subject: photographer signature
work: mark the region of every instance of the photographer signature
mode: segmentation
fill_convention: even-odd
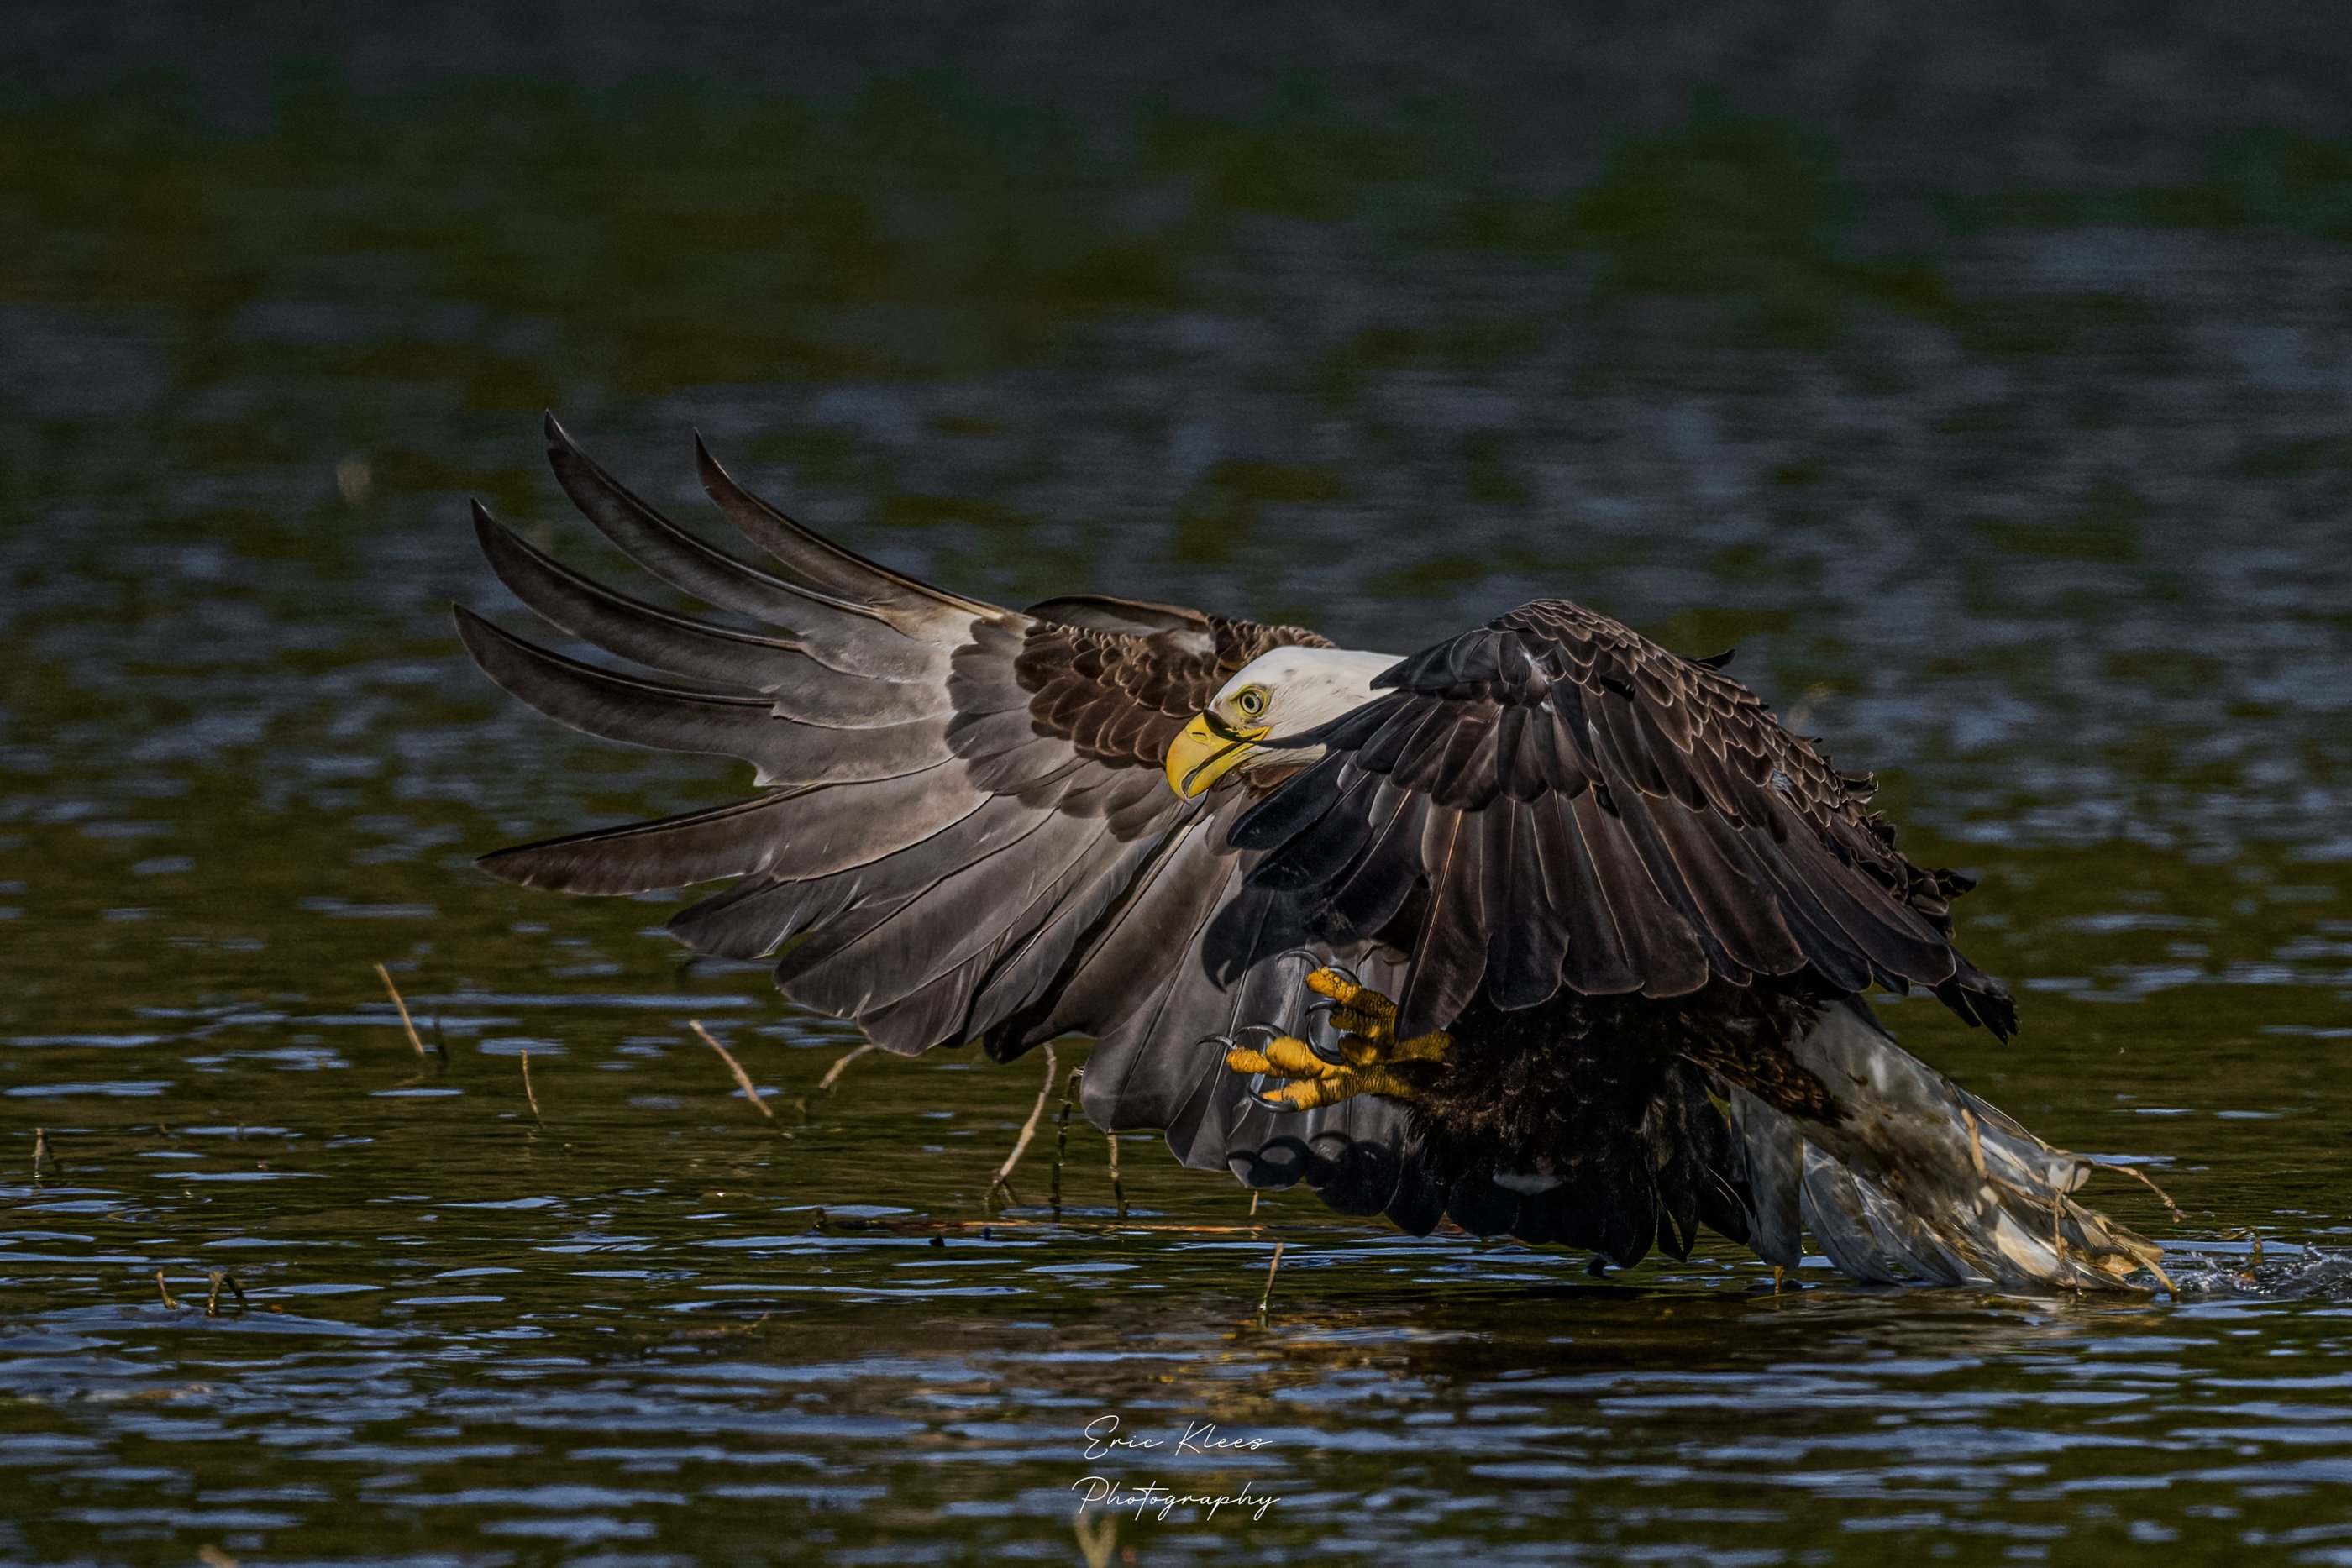
[[[1254,1490],[1246,1481],[1237,1493],[1184,1493],[1154,1480],[1134,1485],[1118,1479],[1090,1473],[1071,1485],[1080,1495],[1076,1517],[1083,1521],[1090,1507],[1108,1512],[1130,1510],[1138,1521],[1149,1514],[1163,1521],[1179,1507],[1196,1506],[1206,1510],[1206,1520],[1213,1521],[1222,1508],[1247,1511],[1254,1521],[1262,1521],[1280,1496]],[[1107,1413],[1086,1423],[1084,1457],[1090,1460],[1116,1455],[1164,1449],[1170,1455],[1210,1456],[1262,1450],[1271,1445],[1268,1437],[1221,1436],[1215,1422],[1187,1420],[1181,1431],[1170,1437],[1121,1433],[1121,1417]]]
[[[1122,1450],[1147,1450],[1163,1448],[1162,1439],[1152,1436],[1119,1436],[1120,1416],[1108,1413],[1088,1422],[1083,1430],[1087,1440],[1084,1457],[1090,1459]],[[1270,1440],[1263,1437],[1221,1437],[1213,1422],[1188,1421],[1182,1434],[1177,1437],[1172,1453],[1202,1455],[1228,1450],[1256,1451],[1268,1446]]]

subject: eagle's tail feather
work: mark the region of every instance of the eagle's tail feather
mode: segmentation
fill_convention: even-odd
[[[1946,1284],[1990,1283],[2016,1288],[2116,1289],[2142,1274],[2168,1288],[2158,1246],[2074,1199],[2095,1163],[2053,1146],[1900,1048],[1860,1002],[1831,1008],[1790,1051],[1825,1084],[1844,1114],[1831,1123],[1779,1111],[1743,1089],[1732,1090],[1733,1120],[1746,1156],[1754,1215],[1752,1246],[1769,1261],[1790,1267],[1798,1261],[1801,1223],[1841,1271],[1865,1281],[1893,1282],[1908,1278]]]

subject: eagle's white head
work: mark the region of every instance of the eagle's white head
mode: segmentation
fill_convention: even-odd
[[[1370,682],[1399,661],[1395,655],[1370,652],[1287,646],[1265,653],[1240,669],[1171,745],[1165,758],[1170,788],[1187,799],[1200,794],[1237,768],[1293,767],[1319,756],[1320,747],[1284,747],[1283,737],[1305,733],[1349,713],[1375,696]]]

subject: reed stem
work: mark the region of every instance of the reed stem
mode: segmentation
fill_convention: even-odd
[[[989,1190],[990,1199],[1000,1188],[1017,1202],[1017,1197],[1009,1185],[1010,1176],[1034,1135],[1050,1097],[1056,1070],[1055,1053],[1051,1042],[1044,1046],[1045,1062],[1044,1079],[1032,1109],[1023,1125],[1012,1150],[994,1176]]]
[[[761,1115],[772,1123],[775,1120],[773,1110],[762,1099],[750,1076],[734,1056],[697,1019],[689,1019],[689,1027],[725,1063],[746,1098]]]
[[[374,967],[398,1012],[403,1028],[416,1054],[421,1058],[428,1058],[429,1054],[415,1025],[402,996],[384,964],[379,961]]]

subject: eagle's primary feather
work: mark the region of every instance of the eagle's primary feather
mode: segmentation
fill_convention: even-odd
[[[550,418],[549,460],[587,519],[659,580],[761,629],[750,632],[648,605],[562,566],[476,509],[478,541],[501,580],[552,626],[661,676],[630,675],[552,653],[459,609],[459,634],[491,679],[556,719],[607,739],[743,759],[766,793],[714,809],[502,850],[481,863],[522,884],[604,894],[731,881],[670,923],[698,950],[775,959],[779,988],[903,1054],[979,1040],[1000,1060],[1066,1032],[1094,1035],[1085,1109],[1101,1127],[1161,1126],[1187,1165],[1227,1168],[1255,1186],[1308,1183],[1339,1211],[1579,1245],[1627,1263],[1658,1245],[1687,1254],[1700,1223],[1792,1264],[1801,1228],[1857,1278],[2106,1284],[2157,1255],[2067,1196],[2089,1171],[1901,1051],[1857,998],[1869,985],[1927,988],[1962,1017],[2008,1034],[2012,1005],[1953,945],[1948,905],[1967,880],[1908,862],[1867,794],[1710,660],[1684,659],[1580,605],[1541,600],[1403,660],[1339,651],[1314,632],[1097,595],[1062,597],[1017,612],[940,591],[840,548],[743,489],[696,443],[705,489],[766,563],[750,562],[672,523],[584,455]],[[1412,1101],[1369,1093],[1298,1112],[1269,1105],[1225,1059],[1231,1035],[1258,1021],[1305,1032],[1302,951],[1400,1000],[1399,1036],[1450,1030],[1453,1051]],[[1196,739],[1214,766],[1174,768]]]

